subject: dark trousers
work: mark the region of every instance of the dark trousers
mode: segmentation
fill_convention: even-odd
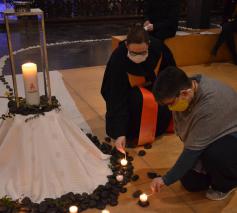
[[[222,30],[216,43],[212,51],[212,52],[215,56],[220,46],[225,42],[226,42],[228,48],[233,58],[235,64],[237,64],[237,57],[235,45],[234,36],[234,32],[237,32],[237,19],[231,22],[227,22],[223,23],[222,28]]]
[[[220,191],[225,193],[234,188],[237,187],[237,137],[230,134],[219,139],[215,142],[210,145],[204,152],[201,157],[202,163],[207,174],[201,174],[191,169],[181,180],[181,182],[185,188],[189,191],[199,191],[208,189],[210,185],[214,190]]]
[[[130,92],[129,97],[129,115],[130,113],[129,124],[128,135],[126,136],[127,140],[127,144],[131,147],[136,146],[139,138],[141,119],[142,112],[143,100],[142,93],[138,87],[134,87]],[[159,106],[158,110],[157,123],[156,132],[156,136],[159,136],[166,132],[167,129],[172,118],[172,114],[169,110],[167,106]]]

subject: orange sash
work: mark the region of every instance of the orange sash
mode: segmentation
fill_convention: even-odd
[[[133,87],[138,86],[142,94],[143,98],[143,102],[141,119],[140,130],[139,134],[138,145],[143,145],[147,143],[152,143],[155,139],[156,130],[157,124],[158,108],[158,104],[157,104],[153,95],[150,91],[144,88],[145,85],[146,87],[146,81],[145,77],[141,76],[136,76],[129,73],[128,74],[128,78],[131,86]],[[159,71],[162,59],[162,54],[161,56],[154,71],[157,77]]]
[[[158,105],[152,93],[148,90],[144,88],[140,87],[140,90],[142,94],[143,98],[143,102],[141,120],[139,136],[138,145],[143,145],[148,143],[152,143],[155,139],[157,123],[158,107]]]

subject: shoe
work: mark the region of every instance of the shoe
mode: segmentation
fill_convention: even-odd
[[[218,191],[214,190],[210,188],[211,189],[208,189],[206,193],[206,197],[211,200],[216,201],[222,200],[226,198],[233,192],[237,189],[235,188],[234,188],[225,193]]]

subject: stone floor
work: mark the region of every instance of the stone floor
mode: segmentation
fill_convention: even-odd
[[[48,44],[50,44],[47,49],[48,50],[49,70],[67,69],[91,66],[105,65],[111,52],[111,35],[117,35],[126,34],[130,25],[136,21],[132,21],[107,22],[87,23],[52,23],[46,24],[46,39]],[[28,48],[39,44],[38,26],[35,20],[24,20],[19,20],[17,25],[15,24],[11,25],[12,39],[13,47],[14,51],[21,50],[21,52],[17,53],[15,57],[17,74],[21,72],[20,64],[30,60],[38,65],[38,70],[41,71],[40,64],[40,52],[39,48],[30,49]],[[4,28],[0,26],[0,58],[5,55],[8,55],[8,50],[6,33]],[[10,74],[10,64],[8,59],[3,71],[6,74]],[[69,42],[67,45],[61,43],[66,41]],[[77,43],[70,43],[70,42],[77,41]]]
[[[122,194],[119,199],[119,205],[116,207],[108,207],[111,213],[134,212],[139,213],[139,212],[182,213],[194,213],[217,213],[221,212],[228,213],[237,213],[237,194],[233,193],[230,197],[223,201],[211,201],[205,198],[204,193],[189,193],[183,189],[179,182],[169,187],[164,187],[160,193],[149,197],[150,206],[145,209],[141,208],[136,204],[137,200],[132,198],[132,193],[139,189],[144,190],[148,195],[151,191],[149,185],[151,180],[147,178],[146,173],[150,171],[155,171],[161,174],[163,174],[172,166],[182,150],[182,144],[176,136],[172,135],[167,135],[157,139],[153,144],[153,148],[147,151],[146,157],[138,157],[137,153],[142,148],[137,148],[129,151],[131,155],[135,157],[134,165],[135,169],[135,173],[139,175],[140,179],[136,182],[130,183],[127,186],[128,191],[126,194]],[[100,139],[103,139],[105,135],[105,123],[104,121],[105,107],[104,101],[100,95],[100,88],[104,71],[104,66],[97,66],[77,69],[65,70],[62,71],[64,81],[73,98],[76,103],[78,108],[83,115],[95,134],[99,136]],[[237,90],[237,67],[231,64],[225,63],[227,64],[217,64],[183,67],[184,70],[189,74],[201,73],[207,75],[225,82]],[[96,210],[88,210],[87,213],[97,212],[101,212]]]

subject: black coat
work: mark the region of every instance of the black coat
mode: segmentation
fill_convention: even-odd
[[[237,5],[237,0],[225,0],[224,5],[223,20],[224,22],[228,21],[228,19],[232,18],[236,18],[236,14],[234,14],[235,9]]]
[[[175,35],[178,25],[180,6],[180,0],[146,0],[145,3],[145,20],[148,20],[153,24],[154,28],[154,33],[153,31],[154,36],[159,37],[159,35],[156,36],[157,33],[161,34],[161,40],[163,36],[164,37],[170,37]],[[162,35],[162,33],[166,34],[168,35]]]
[[[162,51],[163,53],[163,58],[160,69],[161,70],[169,65],[175,65],[175,62],[171,53],[167,47],[157,40],[152,39],[149,47],[149,55],[146,61],[142,63],[138,64],[131,61],[127,56],[128,51],[126,47],[125,42],[121,42],[119,46],[112,54],[106,67],[101,90],[101,93],[106,103],[106,131],[109,136],[115,139],[120,136],[127,136],[129,117],[128,98],[131,87],[129,83],[128,77],[127,73],[146,77],[147,80],[154,82],[156,77],[154,73],[154,69],[155,69]]]

